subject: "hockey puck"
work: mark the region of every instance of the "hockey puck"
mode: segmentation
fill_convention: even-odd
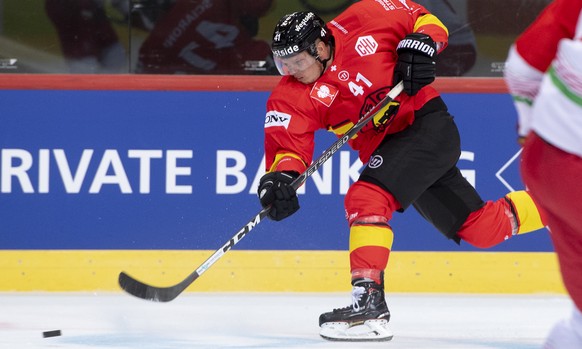
[[[47,331],[43,332],[43,338],[47,338],[52,337],[61,336],[61,331],[59,330],[53,330],[51,331]]]

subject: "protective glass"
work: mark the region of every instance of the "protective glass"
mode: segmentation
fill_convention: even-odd
[[[299,53],[291,56],[279,57],[275,56],[274,61],[278,70],[281,75],[293,75],[297,73],[301,72],[309,68],[316,63],[316,59],[305,51]]]

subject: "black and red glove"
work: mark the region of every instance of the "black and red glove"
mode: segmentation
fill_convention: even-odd
[[[398,45],[397,48],[398,60],[394,69],[393,84],[395,85],[402,80],[404,83],[404,90],[408,95],[413,96],[423,87],[433,82],[436,76],[436,67],[435,58],[437,54],[436,44],[429,35],[419,33],[408,34]]]
[[[290,185],[299,175],[295,172],[271,172],[264,175],[260,180],[258,191],[260,202],[263,208],[271,207],[267,216],[272,220],[279,221],[295,213],[300,207],[295,189]]]

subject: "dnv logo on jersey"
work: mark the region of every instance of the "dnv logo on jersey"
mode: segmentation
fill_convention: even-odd
[[[281,126],[287,129],[289,125],[291,119],[291,115],[273,110],[272,111],[268,111],[265,118],[265,123],[264,127],[266,128],[270,127]]]
[[[376,41],[372,36],[368,35],[368,36],[359,37],[356,43],[355,47],[356,51],[359,55],[363,57],[364,56],[371,55],[375,53],[378,47],[378,43]]]
[[[328,107],[330,106],[336,97],[339,91],[336,87],[325,83],[316,82],[313,87],[310,93],[311,98],[315,99],[323,104]]]

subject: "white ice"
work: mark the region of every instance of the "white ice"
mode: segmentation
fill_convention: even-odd
[[[388,294],[388,302],[392,315],[390,326],[395,335],[393,341],[377,343],[348,343],[328,342],[319,337],[318,317],[320,313],[348,305],[351,301],[350,294],[217,293],[185,293],[170,303],[152,303],[121,293],[0,293],[0,348],[14,349],[27,348],[153,349],[196,348],[310,348],[477,349],[501,348],[506,349],[528,349],[539,348],[554,322],[570,313],[571,301],[564,295],[453,295],[431,294]],[[42,332],[61,329],[62,336],[43,339]]]

